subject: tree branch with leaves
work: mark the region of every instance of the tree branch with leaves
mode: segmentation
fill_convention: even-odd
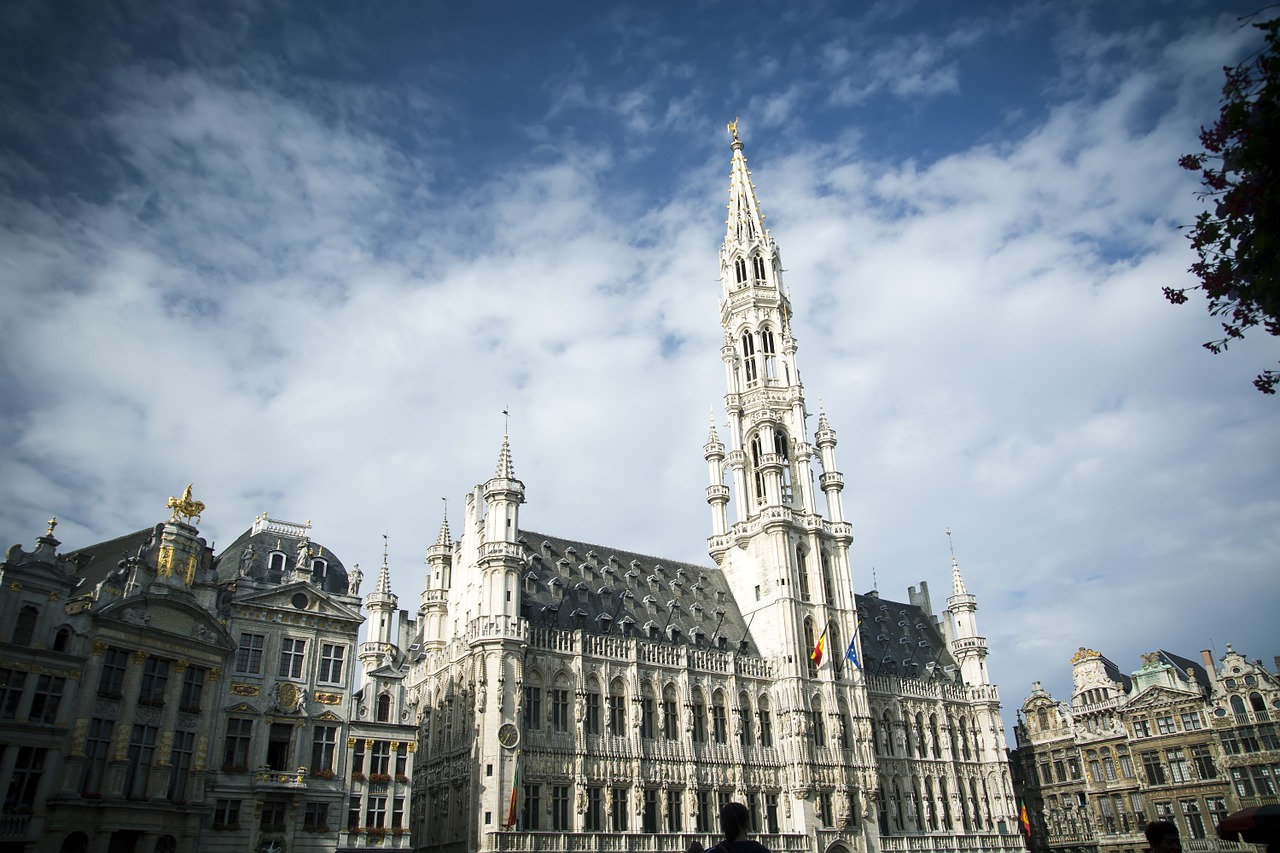
[[[1201,174],[1203,189],[1198,195],[1210,205],[1198,215],[1187,235],[1199,259],[1188,268],[1199,280],[1199,284],[1183,288],[1163,287],[1165,297],[1173,304],[1186,304],[1190,291],[1202,290],[1207,298],[1209,315],[1219,318],[1225,336],[1202,345],[1215,354],[1225,351],[1232,341],[1243,339],[1246,331],[1260,325],[1269,335],[1280,335],[1280,119],[1280,17],[1252,25],[1264,34],[1264,45],[1253,56],[1233,67],[1224,67],[1226,79],[1217,123],[1200,131],[1202,153],[1183,155],[1178,165]],[[1254,386],[1263,393],[1275,394],[1280,381],[1280,370],[1266,369],[1254,379]]]

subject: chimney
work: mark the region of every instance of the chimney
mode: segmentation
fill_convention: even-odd
[[[1216,667],[1211,650],[1201,650],[1202,661],[1207,672],[1210,682],[1210,686],[1215,690],[1217,686],[1217,678]]]

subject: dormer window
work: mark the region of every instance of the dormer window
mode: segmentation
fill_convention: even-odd
[[[269,555],[268,567],[268,571],[271,577],[278,579],[285,569],[287,564],[287,556],[282,552],[274,551]]]

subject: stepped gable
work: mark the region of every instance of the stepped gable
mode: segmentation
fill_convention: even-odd
[[[921,680],[961,684],[960,671],[933,616],[917,605],[883,599],[875,592],[855,595],[859,619],[859,633],[862,650],[862,666],[867,675],[882,675]],[[837,654],[845,654],[842,649],[830,651]]]
[[[532,625],[642,638],[653,636],[656,641],[707,647],[722,647],[755,655],[760,653],[722,573],[717,569],[524,530],[519,538],[526,551],[527,566],[522,577],[522,614]],[[737,645],[745,639],[745,648]]]

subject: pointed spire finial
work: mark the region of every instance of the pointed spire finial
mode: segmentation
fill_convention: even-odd
[[[951,537],[951,532],[948,526],[946,531],[952,558],[953,590],[953,596],[964,596],[969,595],[962,576],[955,553]]]
[[[513,465],[510,450],[508,436],[504,434],[502,447],[496,470],[496,474],[497,478],[510,480],[515,478]]]
[[[388,562],[388,553],[389,539],[388,534],[384,532],[382,536],[384,540],[384,548],[382,565],[385,568]]]
[[[444,504],[445,510],[437,540],[435,544],[439,546],[449,546],[451,543],[451,537],[447,517],[447,498],[441,497]]]

